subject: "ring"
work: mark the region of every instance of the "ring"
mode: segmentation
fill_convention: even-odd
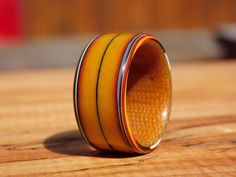
[[[168,58],[164,49],[160,42],[151,35],[143,33],[138,34],[126,33],[118,34],[105,34],[95,37],[87,44],[80,57],[75,74],[74,85],[74,107],[76,119],[82,136],[91,146],[99,150],[106,151],[117,151],[121,152],[145,154],[155,149],[158,145],[166,130],[171,110],[172,91],[171,72]]]

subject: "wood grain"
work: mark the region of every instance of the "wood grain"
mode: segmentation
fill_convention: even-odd
[[[65,1],[61,0],[56,1],[38,0],[25,0],[26,5],[24,13],[25,28],[26,32],[26,37],[30,38],[37,37],[46,37],[93,32],[98,33],[106,32],[151,30],[166,29],[199,29],[206,28],[213,29],[222,24],[229,23],[236,23],[236,17],[235,13],[236,9],[236,1],[234,0],[181,0],[128,0],[111,0],[69,0]]]
[[[179,63],[173,65],[173,80],[174,84],[173,109],[171,119],[167,133],[158,149],[149,154],[141,156],[133,156],[122,154],[107,154],[95,150],[86,145],[79,135],[73,111],[72,96],[72,89],[74,70],[68,69],[13,71],[0,72],[0,176],[107,176],[212,176],[236,176],[236,84],[235,80],[236,72],[236,61],[229,62],[206,62],[185,64]]]

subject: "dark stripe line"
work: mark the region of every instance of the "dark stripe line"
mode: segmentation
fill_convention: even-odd
[[[112,145],[111,145],[106,137],[104,132],[103,129],[100,118],[99,111],[98,106],[99,108],[98,101],[98,86],[100,75],[101,70],[103,61],[104,59],[104,55],[105,57],[106,52],[110,45],[121,33],[120,33],[116,35],[111,39],[111,40],[106,47],[102,56],[102,57],[99,68],[97,76],[96,91],[96,108],[98,120],[101,131],[104,138],[107,143],[112,150],[116,151]]]

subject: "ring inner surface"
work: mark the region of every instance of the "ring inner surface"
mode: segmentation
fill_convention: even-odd
[[[149,148],[153,146],[158,142],[165,131],[168,121],[170,111],[171,101],[171,78],[168,61],[164,52],[160,45],[154,40],[149,39],[144,41],[139,47],[133,57],[129,70],[126,91],[126,103],[127,119],[129,126],[131,132],[137,144],[145,148]]]

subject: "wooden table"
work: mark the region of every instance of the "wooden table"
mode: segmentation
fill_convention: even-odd
[[[173,63],[173,82],[174,90],[172,114],[167,133],[158,149],[149,154],[138,156],[133,156],[122,154],[112,154],[104,153],[91,149],[81,138],[78,132],[73,110],[72,91],[74,69],[35,70],[23,71],[5,71],[0,73],[0,176],[111,176],[209,176],[236,176],[236,61],[224,61],[220,62]]]

